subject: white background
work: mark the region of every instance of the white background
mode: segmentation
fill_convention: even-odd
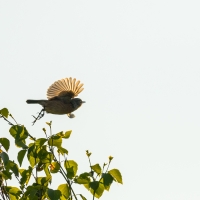
[[[107,162],[108,155],[114,157],[110,168],[117,168],[122,172],[124,185],[114,183],[111,187],[110,192],[103,193],[102,200],[112,200],[132,199],[139,200],[196,200],[200,198],[200,79],[200,61],[199,57],[200,49],[199,1],[173,0],[166,1],[152,0],[136,0],[66,1],[21,1],[0,1],[0,109],[6,106],[19,123],[25,125],[30,133],[36,137],[44,137],[42,129],[47,121],[53,120],[53,132],[72,130],[72,137],[66,141],[64,147],[69,150],[68,158],[76,160],[79,164],[79,173],[90,170],[85,150],[93,152],[91,159],[93,164]],[[75,112],[76,118],[70,120],[66,115],[60,116],[47,114],[32,127],[33,115],[40,111],[41,106],[25,104],[27,99],[46,99],[46,89],[55,81],[70,76],[75,77],[84,83],[84,90],[79,97],[88,102]],[[0,137],[9,137],[9,125],[1,118],[0,123]],[[87,199],[92,199],[90,193],[81,186],[76,188],[75,192],[83,194]],[[51,187],[56,190],[56,186],[65,182],[61,177],[55,176]],[[10,156],[13,160],[18,151],[14,147],[8,151]],[[17,185],[12,180],[9,185]]]

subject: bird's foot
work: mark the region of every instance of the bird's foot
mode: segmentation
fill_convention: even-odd
[[[76,116],[74,114],[70,113],[69,113],[66,115],[70,118],[74,118]]]
[[[39,120],[43,117],[45,113],[45,109],[43,108],[39,113],[37,117],[36,117],[32,115],[33,116],[35,120],[32,122],[34,126],[34,124],[35,124],[37,120]]]

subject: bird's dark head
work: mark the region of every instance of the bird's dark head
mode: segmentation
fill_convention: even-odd
[[[80,98],[75,98],[71,99],[72,106],[73,106],[75,110],[79,108],[82,104],[82,103],[86,103],[86,102],[81,100]]]

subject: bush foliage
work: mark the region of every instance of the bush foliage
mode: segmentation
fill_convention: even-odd
[[[46,199],[55,200],[59,199],[64,200],[80,199],[85,200],[87,199],[81,194],[76,194],[73,187],[76,184],[84,186],[91,194],[91,199],[100,198],[105,190],[108,191],[113,182],[117,182],[122,184],[122,177],[120,171],[117,169],[108,169],[113,158],[111,155],[108,159],[108,164],[104,163],[102,168],[99,163],[92,165],[91,160],[91,153],[87,149],[86,153],[89,163],[89,172],[84,172],[77,175],[78,164],[75,160],[67,160],[68,150],[62,146],[63,140],[69,139],[72,131],[61,132],[54,134],[52,132],[52,122],[46,123],[49,128],[48,132],[44,127],[43,130],[45,138],[35,138],[29,133],[25,126],[17,124],[16,120],[14,118],[9,112],[7,108],[0,109],[0,117],[9,123],[10,127],[9,132],[13,138],[16,146],[11,148],[18,148],[16,161],[10,161],[8,152],[11,147],[9,139],[4,137],[0,138],[0,190],[1,199],[4,200],[10,199],[11,200],[41,200]],[[52,174],[55,174],[60,173],[63,178],[63,183],[58,186],[57,189],[51,189],[50,185],[53,180]],[[7,183],[8,180],[12,180],[15,177],[19,184],[19,187],[9,186]],[[28,165],[25,169],[21,168],[22,164],[26,158],[28,161]],[[38,176],[39,172],[44,172],[45,176]],[[14,125],[10,120],[14,121]],[[31,178],[34,181],[30,181]]]

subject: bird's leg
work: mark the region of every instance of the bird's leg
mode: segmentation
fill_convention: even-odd
[[[45,108],[43,108],[39,113],[37,117],[36,117],[32,115],[35,119],[33,122],[33,126],[35,123],[35,122],[43,117],[45,113]]]
[[[74,118],[76,116],[72,113],[68,113],[67,116],[70,118]]]

